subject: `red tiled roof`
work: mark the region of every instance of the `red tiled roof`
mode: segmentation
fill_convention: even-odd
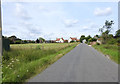
[[[70,37],[72,40],[76,40],[77,42],[77,38],[74,38]]]
[[[59,41],[60,39],[61,38],[56,38],[56,41]]]
[[[60,39],[65,40],[62,38],[56,38],[56,41],[59,41]]]

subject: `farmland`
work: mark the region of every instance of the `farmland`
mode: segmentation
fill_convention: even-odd
[[[56,61],[64,55],[71,50],[77,45],[80,43],[50,43],[48,44],[13,44],[9,46],[11,47],[10,51],[4,51],[3,54],[3,66],[2,70],[3,74],[2,77],[3,75],[2,81],[5,82],[24,82],[31,77],[36,75],[37,74],[41,72],[48,67],[48,66]]]

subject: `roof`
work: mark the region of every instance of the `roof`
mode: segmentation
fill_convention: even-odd
[[[103,39],[101,38],[96,39],[100,41]]]
[[[72,40],[76,40],[77,42],[77,38],[74,38],[70,37]]]
[[[60,39],[65,40],[62,38],[56,38],[56,41],[59,41]]]

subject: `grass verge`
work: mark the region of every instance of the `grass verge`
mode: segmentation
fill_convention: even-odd
[[[69,44],[54,44],[54,45],[58,47],[53,48],[49,48],[52,46],[46,46],[47,44],[41,45],[47,47],[43,49],[40,48],[41,44],[40,47],[38,44],[35,48],[34,44],[32,47],[26,48],[26,47],[27,45],[24,46],[22,45],[20,46],[23,46],[23,47],[18,48],[16,45],[9,51],[8,52],[4,51],[3,56],[4,57],[3,60],[3,64],[2,73],[3,71],[2,78],[3,76],[2,81],[5,82],[24,82],[31,77],[36,75],[37,74],[41,72],[45,69],[50,65],[56,61],[61,57],[74,48],[78,43],[73,43]],[[50,45],[54,46],[53,45],[53,44],[49,44]],[[23,48],[24,47],[25,47],[25,49]],[[16,46],[16,48],[14,47]]]
[[[93,45],[94,48],[101,52],[105,55],[108,55],[111,59],[112,60],[116,62],[117,64],[118,62],[118,46],[116,45],[103,44],[101,45]],[[120,64],[120,63],[119,62],[119,64]]]

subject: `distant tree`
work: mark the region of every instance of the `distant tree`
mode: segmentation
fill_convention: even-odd
[[[39,40],[37,38],[36,43],[39,43]]]
[[[119,28],[116,32],[115,36],[118,37],[120,37],[120,30]]]
[[[46,42],[45,41],[45,39],[41,37],[39,37],[39,39],[40,43]]]
[[[80,40],[81,44],[83,40],[86,39],[85,36],[86,35],[81,35]]]
[[[14,35],[7,38],[10,40],[10,44],[14,44],[16,39],[18,38]]]
[[[102,28],[99,29],[100,32],[102,32],[102,33],[105,32],[106,34],[109,34],[112,28],[112,26],[114,23],[112,20],[111,21],[106,20],[105,25]],[[105,31],[104,31],[105,30]]]
[[[87,43],[89,39],[92,38],[89,34],[86,38]]]
[[[90,42],[97,41],[97,39],[95,38],[91,38],[87,41]]]
[[[109,34],[108,36],[110,39],[113,38],[113,34]]]
[[[99,35],[96,35],[97,38],[99,38]]]
[[[23,40],[22,42],[24,43],[28,43],[27,40]]]
[[[17,44],[21,44],[22,43],[21,40],[17,40],[13,43]]]
[[[111,21],[106,20],[105,25],[101,28],[99,29],[100,33],[101,31],[102,43],[105,44],[109,38],[109,34],[112,28],[112,26],[114,23],[111,19]]]

